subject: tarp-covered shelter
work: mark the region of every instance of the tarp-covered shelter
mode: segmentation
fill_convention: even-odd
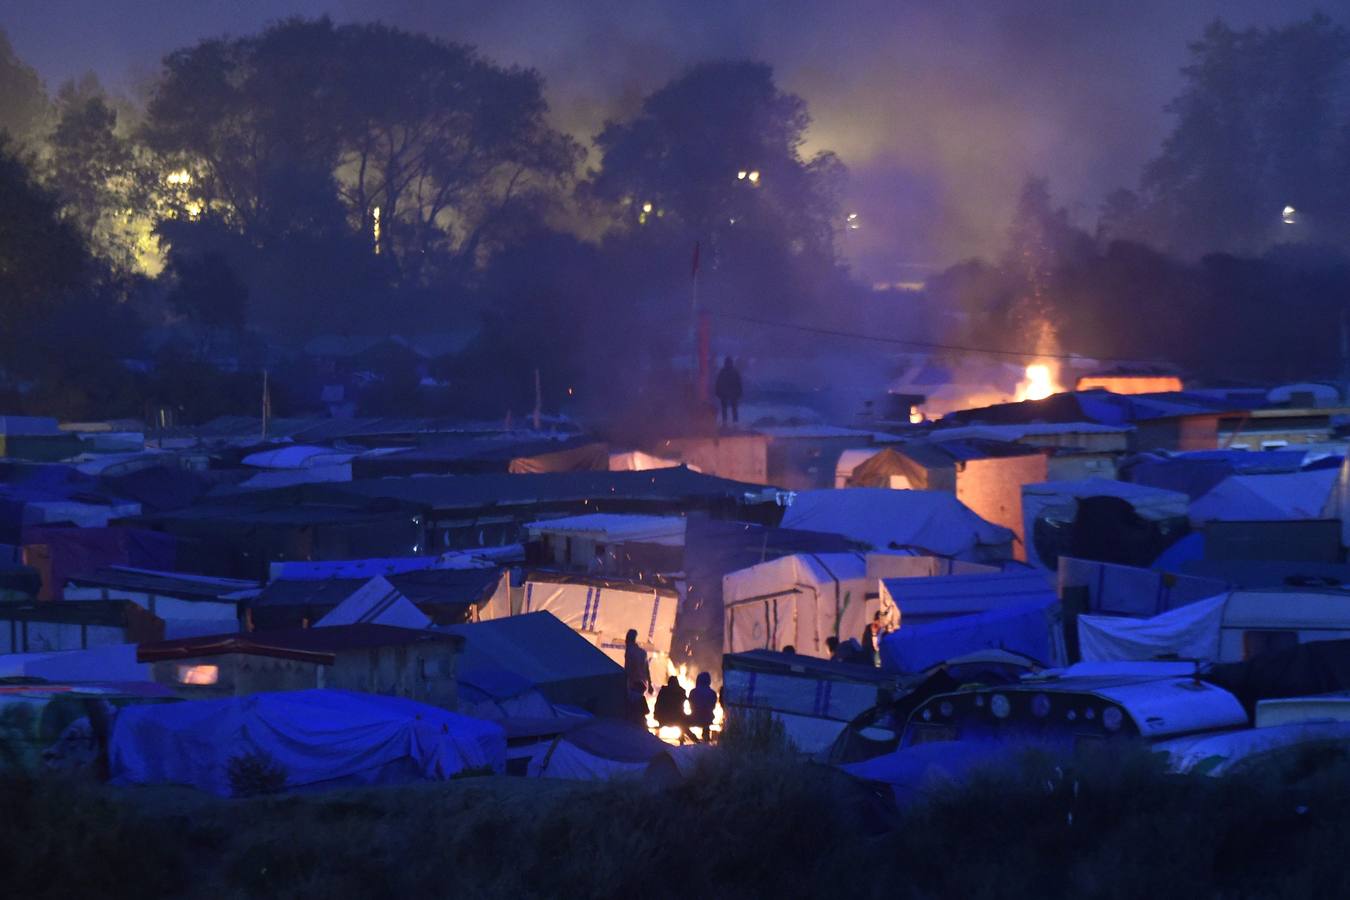
[[[1225,579],[1128,566],[1063,556],[1059,560],[1058,591],[1067,603],[1084,612],[1142,617],[1151,616],[1214,596],[1231,587]]]
[[[359,588],[315,623],[316,628],[359,623],[369,623],[414,629],[428,628],[432,620],[422,612],[383,576],[376,576]]]
[[[442,629],[465,638],[458,665],[463,672],[505,671],[520,677],[536,687],[551,703],[576,707],[598,716],[621,717],[625,712],[626,690],[622,666],[550,613],[537,612],[479,622],[448,626]]]
[[[1022,500],[1028,562],[1053,568],[1060,554],[1084,556],[1073,551],[1076,544],[1091,543],[1094,537],[1104,544],[1118,548],[1123,524],[1109,521],[1111,509],[1092,509],[1103,514],[1095,517],[1099,521],[1085,522],[1081,518],[1085,501],[1113,498],[1128,506],[1127,512],[1142,522],[1149,533],[1145,537],[1151,547],[1156,543],[1157,549],[1144,564],[1150,562],[1185,529],[1189,498],[1182,493],[1107,479],[1091,478],[1078,481],[1048,482],[1022,485]],[[1122,558],[1105,561],[1126,562]],[[1081,534],[1085,530],[1093,533]]]
[[[1191,505],[1190,517],[1195,524],[1213,521],[1268,521],[1337,518],[1339,511],[1334,508],[1333,497],[1339,473],[1336,469],[1315,469],[1296,473],[1253,475],[1232,475],[1220,482]]]
[[[598,719],[575,727],[539,747],[528,766],[528,774],[533,777],[579,780],[603,780],[619,776],[644,774],[649,764],[668,749],[667,745],[642,728],[621,721]]]
[[[784,514],[782,525],[786,528],[837,533],[875,549],[907,549],[927,554],[979,561],[987,561],[1012,558],[1012,531],[982,519],[950,494],[944,492],[858,488],[799,492]]]
[[[1172,656],[1222,662],[1234,662],[1312,642],[1350,640],[1350,596],[1345,591],[1286,588],[1229,591],[1147,619],[1094,616],[1078,616],[1078,634],[1083,660],[1142,660]]]
[[[947,661],[985,650],[1003,650],[1019,654],[1047,667],[1060,666],[1066,661],[1061,617],[1057,599],[1051,593],[1032,602],[1001,607],[987,611],[905,626],[885,635],[880,646],[882,668],[903,674],[915,674]]]
[[[505,733],[499,725],[401,698],[337,690],[311,690],[127,708],[118,713],[109,748],[110,777],[114,784],[183,784],[226,797],[235,792],[229,776],[230,761],[247,754],[266,753],[286,774],[286,788],[446,779],[465,770],[486,768],[500,773],[505,767]]]
[[[1031,605],[1046,605],[1058,599],[1049,577],[1044,572],[1023,569],[997,572],[922,578],[882,579],[880,583],[880,607],[885,619],[899,628],[996,610]]]

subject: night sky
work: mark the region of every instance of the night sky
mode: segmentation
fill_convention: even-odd
[[[449,0],[124,0],[8,0],[0,19],[19,55],[38,69],[50,88],[92,69],[110,88],[131,94],[147,81],[162,54],[207,36],[248,33],[279,17],[329,15],[338,21],[377,20],[477,45],[496,61],[537,68],[544,74],[557,123],[583,137],[595,133],[607,115],[622,114],[689,63],[719,57],[754,57],[774,64],[781,86],[805,96],[815,120],[806,150],[835,149],[850,167],[849,207],[860,212],[866,227],[849,235],[849,252],[865,278],[904,277],[897,263],[945,264],[966,255],[999,252],[1017,189],[1028,174],[1050,175],[1055,196],[1090,227],[1101,195],[1118,186],[1135,186],[1140,167],[1156,150],[1169,125],[1162,106],[1178,91],[1187,45],[1217,15],[1236,26],[1281,24],[1305,17],[1320,6],[1313,0],[1093,0],[901,2],[894,0],[725,0],[685,3],[644,0],[532,0],[490,3]]]

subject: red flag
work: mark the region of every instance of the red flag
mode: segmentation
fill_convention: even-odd
[[[696,240],[693,250],[691,272],[691,278],[696,277],[699,269],[700,253],[700,244]]]

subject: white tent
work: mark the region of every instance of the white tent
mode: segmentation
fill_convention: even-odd
[[[413,629],[426,629],[432,621],[383,576],[375,576],[317,621],[316,627],[347,625],[362,623],[385,625]]]
[[[216,700],[133,706],[118,712],[109,744],[109,764],[113,784],[184,783],[225,797],[234,792],[228,775],[230,760],[249,753],[266,752],[286,774],[286,787],[396,780],[444,779],[466,769],[488,768],[501,773],[505,764],[505,733],[500,725],[397,697],[335,690],[266,693]]]
[[[804,491],[796,494],[781,523],[786,528],[839,534],[879,550],[908,549],[939,556],[983,561],[1011,558],[1012,531],[982,519],[949,493],[932,491],[898,490],[878,488],[854,488]]]
[[[1338,518],[1335,490],[1340,472],[1334,468],[1288,473],[1229,476],[1193,502],[1190,512],[1191,521],[1197,524],[1212,521],[1273,521],[1330,518]]]
[[[1065,521],[1076,519],[1078,500],[1093,497],[1113,497],[1126,500],[1140,517],[1152,521],[1187,517],[1189,499],[1185,493],[1098,477],[1078,480],[1046,482],[1022,485],[1024,533],[1027,537],[1026,543],[1027,561],[1034,565],[1042,565],[1031,537],[1035,532],[1035,522],[1043,516],[1052,517]]]
[[[724,652],[730,653],[761,649],[779,650],[791,644],[800,654],[828,657],[826,637],[858,638],[879,607],[878,584],[881,578],[929,577],[968,571],[997,571],[981,564],[895,552],[801,554],[785,556],[730,573],[723,577]]]
[[[793,554],[727,574],[723,577],[724,631],[724,652],[731,653],[760,649],[780,650],[791,644],[801,653],[814,656],[829,656],[824,639],[840,635],[853,637],[861,634],[866,621],[867,561],[862,553]]]
[[[1057,595],[1048,573],[1035,570],[1021,569],[1017,570],[925,578],[882,579],[879,588],[880,608],[884,616],[900,627],[986,612],[1011,607],[1054,601]]]
[[[668,656],[671,648],[679,597],[671,589],[659,589],[638,583],[614,582],[596,579],[574,579],[551,581],[532,576],[526,578],[522,613],[547,611],[581,634],[622,665],[626,634],[629,629],[637,629],[639,642],[650,651]],[[664,673],[664,663],[658,667],[653,659],[654,668]]]

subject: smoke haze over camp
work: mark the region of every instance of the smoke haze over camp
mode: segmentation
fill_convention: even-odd
[[[1236,28],[1285,25],[1319,9],[1311,0],[1272,4],[1255,0],[1005,4],[964,1],[940,4],[860,0],[826,5],[758,0],[723,3],[593,2],[538,0],[492,4],[419,0],[297,0],[227,3],[148,1],[119,6],[94,0],[19,0],[7,7],[2,21],[19,56],[34,65],[50,89],[91,69],[111,88],[132,94],[155,71],[163,54],[208,36],[249,34],[282,17],[330,15],[337,22],[374,20],[471,44],[499,63],[535,68],[543,75],[554,124],[589,142],[608,118],[632,113],[644,96],[693,63],[720,58],[752,58],[772,64],[780,86],[804,97],[814,120],[804,150],[835,150],[850,170],[845,203],[860,214],[864,227],[848,235],[845,252],[864,281],[900,280],[972,255],[992,255],[1001,251],[1019,187],[1028,175],[1049,175],[1054,195],[1090,229],[1103,196],[1119,186],[1131,187],[1172,124],[1162,107],[1178,92],[1188,44],[1217,16]]]

